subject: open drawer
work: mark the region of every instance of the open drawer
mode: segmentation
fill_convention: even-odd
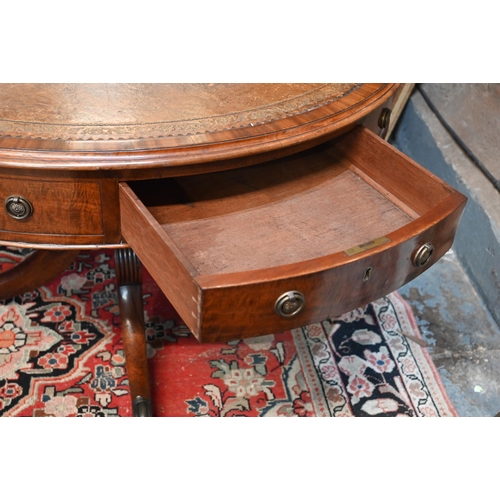
[[[213,342],[277,332],[323,320],[364,305],[398,288],[428,268],[450,248],[466,201],[464,196],[364,128],[360,126],[337,140],[288,157],[254,166],[209,174],[125,183],[120,183],[121,225],[123,235],[191,330],[200,341]]]

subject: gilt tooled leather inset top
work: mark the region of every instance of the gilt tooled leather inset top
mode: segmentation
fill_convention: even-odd
[[[252,83],[200,84],[51,84],[26,83],[22,84],[0,84],[0,167],[44,168],[74,170],[105,169],[122,170],[204,164],[260,156],[259,161],[272,157],[275,151],[290,154],[313,143],[328,140],[349,130],[388,99],[398,87],[394,84],[312,83],[258,84]]]
[[[354,84],[87,84],[2,84],[0,88],[0,136],[53,140],[123,140],[157,138],[172,136],[202,134],[258,125],[313,110],[345,95],[358,86]]]

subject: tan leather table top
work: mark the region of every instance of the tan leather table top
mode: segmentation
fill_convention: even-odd
[[[354,84],[121,84],[6,84],[0,86],[0,135],[37,139],[58,140],[111,140],[149,138],[157,138],[163,136],[195,134],[225,130],[271,122],[310,111],[338,99],[360,86]]]
[[[0,166],[40,166],[40,161],[53,167],[70,168],[102,165],[106,168],[132,168],[136,167],[185,164],[241,157],[286,147],[343,131],[381,105],[397,89],[394,84],[308,84],[0,84]],[[149,157],[136,164],[137,152],[144,152]],[[117,151],[123,152],[124,156],[116,155]]]

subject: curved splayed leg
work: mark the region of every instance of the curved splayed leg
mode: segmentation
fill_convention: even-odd
[[[0,300],[8,299],[15,296],[34,290],[45,284],[65,271],[76,258],[79,252],[78,250],[35,250],[16,266],[4,272],[0,273]]]

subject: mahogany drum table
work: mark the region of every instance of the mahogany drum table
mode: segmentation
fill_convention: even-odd
[[[123,338],[134,411],[137,416],[152,415],[143,320],[140,261],[145,266],[196,337],[202,342],[222,341],[277,332],[324,320],[364,305],[402,286],[436,262],[451,246],[466,198],[382,140],[389,124],[391,101],[397,84],[1,84],[0,91],[0,244],[37,249],[23,263],[0,275],[0,299],[6,299],[41,286],[67,268],[79,250],[104,247],[116,248],[116,265]]]

